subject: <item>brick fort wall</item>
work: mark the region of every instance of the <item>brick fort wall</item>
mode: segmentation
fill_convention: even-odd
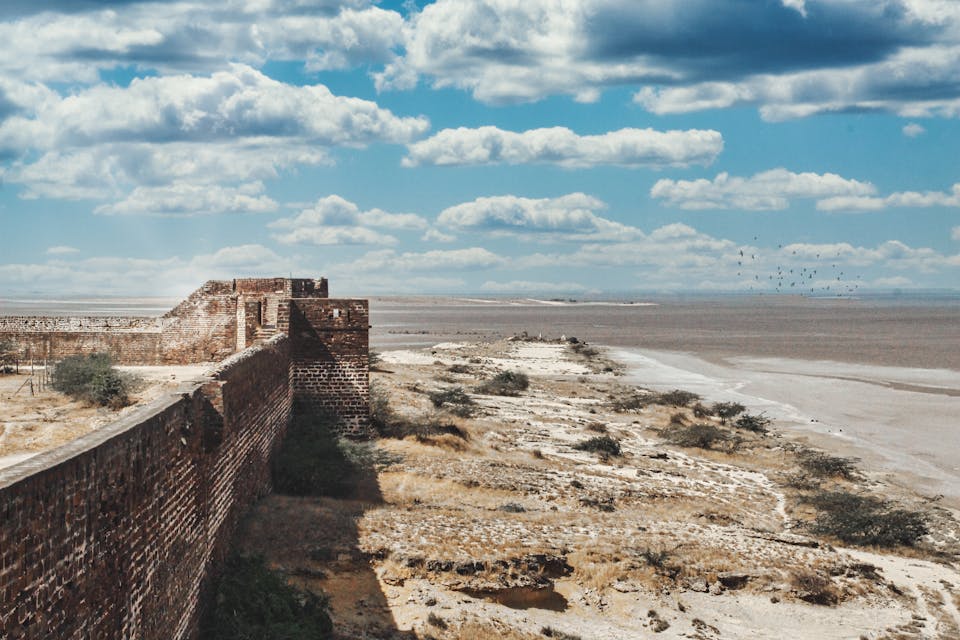
[[[290,338],[278,336],[261,346],[253,347],[224,361],[211,376],[184,386],[180,393],[160,400],[105,428],[0,472],[0,638],[7,640],[35,639],[80,640],[104,638],[154,640],[195,638],[202,594],[223,557],[240,514],[258,496],[270,489],[269,461],[287,426],[291,409]]]

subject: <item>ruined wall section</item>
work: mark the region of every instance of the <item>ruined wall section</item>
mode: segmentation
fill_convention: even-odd
[[[66,445],[0,471],[0,637],[6,640],[37,639],[79,640],[90,638],[185,639],[197,636],[200,595],[208,588],[209,578],[224,555],[239,515],[258,496],[269,489],[269,458],[285,431],[291,410],[289,339],[281,335],[261,347],[251,348],[227,360],[210,377],[183,387],[180,394],[164,398],[111,425]]]
[[[358,437],[371,436],[369,418],[369,346],[368,341],[369,319],[368,301],[355,299],[296,298],[280,303],[278,327],[289,335],[291,342],[291,385],[297,406],[313,412],[333,414],[341,420],[344,435]]]
[[[10,316],[0,318],[0,340],[13,340],[18,347],[19,357],[25,362],[53,362],[69,355],[110,352],[119,364],[155,363],[160,360],[162,336],[162,324],[158,318],[126,317],[50,317]]]
[[[162,352],[158,364],[177,364],[220,361],[237,351],[237,298],[232,281],[208,281],[173,309],[161,317],[162,327]]]

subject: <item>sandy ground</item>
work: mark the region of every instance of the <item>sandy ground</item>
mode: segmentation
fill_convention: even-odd
[[[889,473],[907,486],[933,496],[942,494],[944,503],[960,510],[960,426],[957,421],[957,410],[960,405],[960,372],[942,369],[926,369],[777,358],[739,358],[707,360],[685,353],[616,349],[613,355],[630,366],[629,380],[663,390],[680,386],[697,392],[711,400],[737,401],[772,415],[783,428],[807,435],[821,446],[862,458],[868,468]]]
[[[427,349],[386,352],[374,380],[396,411],[413,420],[438,418],[464,433],[378,440],[375,447],[391,459],[376,472],[377,495],[347,500],[271,496],[258,504],[240,536],[242,550],[263,554],[301,586],[328,592],[341,638],[728,638],[871,639],[960,638],[960,527],[950,511],[899,489],[901,506],[929,513],[932,532],[915,548],[846,548],[836,540],[814,537],[807,526],[815,513],[788,479],[796,472],[798,442],[788,430],[762,436],[743,433],[739,447],[728,452],[667,446],[662,435],[671,421],[692,422],[690,410],[654,405],[633,412],[613,412],[609,400],[625,393],[622,377],[601,373],[557,343],[498,342],[490,344],[448,343]],[[529,373],[531,388],[514,397],[480,395],[473,390],[480,381],[504,369]],[[432,409],[427,393],[455,385],[469,392],[477,409],[472,417],[460,418]],[[857,481],[827,480],[827,487],[885,495],[890,487],[884,476],[867,471]],[[602,433],[619,441],[623,455],[608,457],[575,449],[574,445]]]
[[[33,377],[33,393],[31,393],[29,372],[18,375],[0,375],[0,468],[11,466],[32,456],[70,441],[107,424],[133,410],[136,405],[148,402],[186,381],[201,375],[212,366],[210,364],[168,367],[117,367],[136,376],[141,380],[131,397],[132,405],[118,411],[102,407],[89,406],[61,394],[48,387],[40,388],[42,373],[39,369]]]

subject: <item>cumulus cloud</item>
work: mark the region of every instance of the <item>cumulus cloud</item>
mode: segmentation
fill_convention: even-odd
[[[917,137],[925,133],[926,129],[922,126],[916,123],[911,122],[904,126],[902,129],[903,134],[908,137],[913,138]]]
[[[709,130],[667,131],[628,128],[599,135],[581,136],[564,127],[541,128],[517,133],[490,126],[475,128],[445,129],[427,139],[408,145],[408,155],[403,161],[403,166],[436,165],[516,164],[546,163],[569,167],[584,167],[608,164],[635,167],[687,166],[691,164],[707,165],[713,162],[723,149],[723,139],[720,132]]]
[[[674,85],[667,84],[645,86],[634,95],[634,102],[659,115],[757,104],[763,119],[770,121],[779,121],[821,114],[855,111],[885,111],[909,118],[940,116],[953,117],[960,115],[960,93],[954,89],[960,82],[960,34],[954,44],[933,43],[923,48],[903,48],[879,61],[855,66],[836,68],[830,67],[804,71],[753,75],[729,81],[708,81]]]
[[[268,137],[307,141],[319,146],[362,145],[375,141],[404,142],[427,131],[428,123],[424,118],[400,118],[370,101],[334,95],[325,85],[293,86],[272,79],[249,66],[234,64],[229,70],[202,77],[183,75],[135,79],[127,88],[96,85],[79,93],[40,106],[33,116],[13,116],[0,125],[0,149],[81,147],[107,143],[138,142],[161,143],[186,140],[201,143],[247,138]]]
[[[960,207],[960,183],[955,183],[950,192],[938,192],[934,191],[926,192],[896,192],[884,197],[850,197],[840,196],[828,198],[818,201],[817,208],[824,211],[851,211],[855,212],[874,211],[895,207],[901,208]]]
[[[208,77],[180,76],[136,79],[126,88],[99,85],[63,98],[53,95],[34,96],[33,111],[13,115],[0,124],[0,153],[21,155],[3,174],[5,182],[25,184],[24,197],[90,198],[116,198],[121,201],[101,208],[102,213],[133,213],[150,210],[160,197],[175,213],[188,214],[189,204],[182,198],[175,203],[176,195],[212,183],[222,184],[220,192],[211,191],[197,212],[221,206],[223,211],[270,210],[274,203],[264,195],[252,196],[245,192],[248,183],[276,177],[281,170],[303,164],[313,165],[331,162],[326,149],[338,146],[361,147],[374,142],[406,142],[428,130],[425,118],[399,117],[370,101],[338,96],[322,85],[296,86],[280,83],[247,66],[237,64]]]
[[[147,2],[107,2],[41,3],[46,11],[37,11],[38,2],[30,11],[11,10],[7,1],[0,9],[0,15],[9,18],[0,24],[0,49],[11,53],[0,57],[0,74],[45,81],[97,82],[99,71],[119,66],[135,66],[167,73],[204,73],[219,68],[225,59],[259,65],[268,60],[305,60],[308,67],[315,70],[344,68],[360,64],[386,63],[395,57],[394,49],[402,43],[404,28],[401,14],[376,7],[367,1],[303,3],[231,0],[214,3],[189,0],[175,3]]]
[[[759,3],[740,0],[669,0],[665,2],[626,0],[437,0],[410,18],[406,41],[399,56],[375,76],[380,89],[412,87],[423,77],[438,87],[455,87],[470,91],[476,99],[492,103],[532,101],[561,93],[592,102],[611,85],[643,85],[636,102],[657,113],[721,107],[739,103],[758,104],[770,120],[852,108],[906,111],[956,110],[957,65],[952,59],[960,42],[960,8],[954,3],[919,0],[879,2],[864,0],[785,0]]]
[[[889,240],[872,247],[855,246],[847,242],[814,244],[806,243],[797,243],[784,246],[781,253],[784,257],[796,255],[799,259],[817,259],[821,256],[858,267],[881,265],[888,268],[917,271],[930,273],[942,268],[960,266],[960,255],[944,255],[929,247],[912,247],[899,240]]]
[[[344,244],[396,244],[397,238],[375,231],[371,227],[401,230],[422,230],[427,228],[427,221],[418,215],[406,213],[391,213],[378,209],[363,211],[355,204],[335,194],[320,199],[311,207],[305,209],[295,216],[279,219],[268,224],[269,228],[282,231],[273,235],[274,239],[284,244],[306,244],[321,245]]]
[[[556,198],[534,199],[510,195],[478,198],[472,201],[450,207],[441,212],[437,220],[439,225],[455,229],[477,231],[502,235],[534,235],[546,240],[551,236],[557,239],[592,240],[626,240],[636,236],[641,232],[637,229],[599,216],[594,212],[606,208],[606,204],[597,198],[581,193],[573,193]]]
[[[682,180],[661,179],[655,183],[650,192],[652,197],[664,200],[667,205],[691,210],[714,209],[778,210],[788,208],[791,198],[810,199],[814,198],[871,196],[876,190],[872,184],[842,177],[831,173],[794,173],[782,168],[778,168],[756,174],[750,178],[731,176],[725,172],[717,175],[714,179]]]
[[[262,183],[254,182],[234,188],[215,185],[201,185],[177,183],[160,187],[137,187],[129,195],[119,202],[97,207],[94,213],[113,215],[141,215],[186,216],[202,214],[241,213],[260,213],[274,211],[279,207],[274,200],[263,194],[264,187]]]

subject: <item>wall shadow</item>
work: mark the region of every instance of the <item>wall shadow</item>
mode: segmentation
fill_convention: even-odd
[[[336,638],[416,639],[416,634],[398,629],[371,563],[373,559],[360,548],[358,523],[366,511],[384,503],[370,458],[371,445],[341,441],[329,426],[308,442],[296,432],[303,427],[318,429],[323,419],[305,420],[302,414],[296,418],[276,460],[274,474],[275,490],[257,503],[242,521],[235,542],[235,550],[244,555],[262,555],[270,567],[281,572],[297,587],[329,595]],[[311,463],[314,467],[299,478],[290,477],[291,472],[303,472]],[[317,452],[317,444],[323,444],[323,451]],[[309,492],[315,495],[290,495]]]

